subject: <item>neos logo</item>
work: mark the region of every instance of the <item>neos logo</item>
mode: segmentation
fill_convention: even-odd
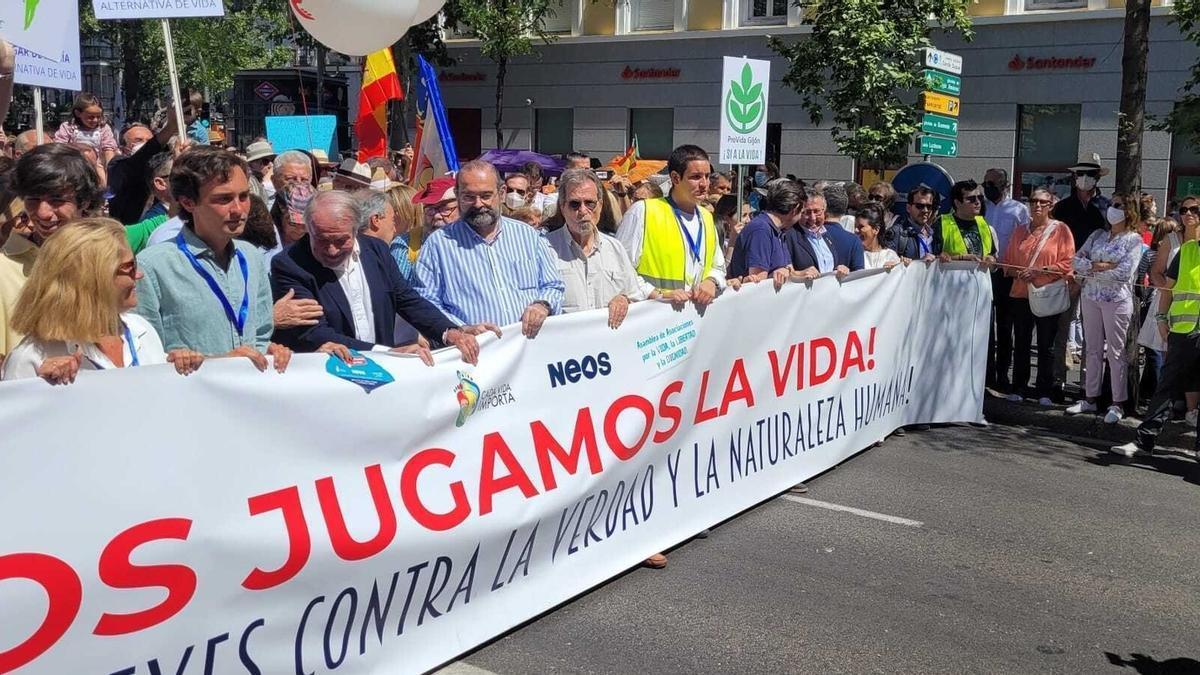
[[[592,379],[609,375],[612,369],[609,356],[605,351],[594,356],[588,355],[582,359],[571,359],[547,365],[552,388],[578,382],[582,379]]]

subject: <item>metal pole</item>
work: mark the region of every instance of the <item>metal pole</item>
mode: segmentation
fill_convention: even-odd
[[[168,66],[170,83],[179,138],[183,139],[187,138],[187,127],[184,122],[181,93],[178,78],[178,72],[176,64],[172,38],[168,19],[163,18],[161,23]]]
[[[42,91],[41,87],[33,87],[33,99],[35,114],[36,144],[41,145],[45,143]]]

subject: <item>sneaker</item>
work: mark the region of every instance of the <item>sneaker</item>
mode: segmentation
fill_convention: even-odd
[[[1108,410],[1104,418],[1104,422],[1111,425],[1116,424],[1122,420],[1124,416],[1122,407],[1113,404]]]
[[[1193,409],[1188,411],[1185,416],[1185,420],[1190,429],[1194,429],[1197,427],[1198,417],[1200,413],[1197,409]]]
[[[1005,398],[1008,402],[1013,403],[1019,403],[1023,401],[1023,397],[1019,394],[1014,393],[1006,395]]]
[[[1129,458],[1133,457],[1139,453],[1143,452],[1141,448],[1134,442],[1130,442],[1125,444],[1117,446],[1113,446],[1109,448],[1109,452]]]
[[[804,483],[797,483],[788,490],[789,493],[796,494],[806,494],[809,490],[808,486]]]
[[[1053,401],[1048,397],[1042,396],[1044,397],[1039,398],[1038,403],[1041,406],[1046,407],[1050,407],[1054,406]]]
[[[1098,409],[1096,404],[1083,399],[1066,409],[1065,413],[1068,415],[1076,415],[1086,413],[1095,413]]]

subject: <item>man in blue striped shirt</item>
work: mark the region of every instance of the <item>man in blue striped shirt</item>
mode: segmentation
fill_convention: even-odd
[[[490,323],[502,326],[520,321],[526,338],[535,337],[546,318],[561,311],[565,287],[545,239],[529,225],[501,216],[498,209],[502,192],[500,176],[495,167],[486,161],[476,160],[462,165],[457,177],[456,192],[461,218],[434,233],[423,243],[416,266],[415,285],[422,295],[458,324],[477,324]]]

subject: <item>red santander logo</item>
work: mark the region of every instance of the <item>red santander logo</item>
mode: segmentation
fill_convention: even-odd
[[[1025,65],[1024,61],[1019,55],[1015,55],[1009,63],[1008,66],[1009,70],[1018,71],[1024,69]]]

